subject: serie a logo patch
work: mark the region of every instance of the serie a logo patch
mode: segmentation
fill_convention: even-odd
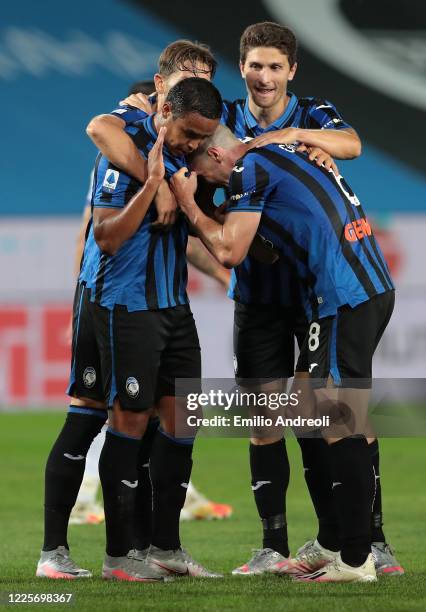
[[[114,191],[117,186],[117,185],[119,178],[119,171],[110,169],[106,171],[105,177],[102,186],[104,191],[110,191],[108,192]]]

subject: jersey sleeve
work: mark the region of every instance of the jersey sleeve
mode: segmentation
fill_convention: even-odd
[[[337,110],[334,104],[325,99],[315,98],[312,101],[308,115],[307,129],[347,129],[351,127],[343,118]]]
[[[102,156],[99,162],[96,173],[96,181],[93,193],[93,208],[123,208],[138,189],[140,187],[140,183],[110,163],[108,159]]]
[[[135,107],[129,106],[124,106],[118,107],[109,113],[114,116],[116,116],[125,121],[126,125],[130,125],[143,120],[149,115],[144,111]]]
[[[229,203],[226,212],[238,212],[242,211],[255,212],[262,212],[267,195],[271,192],[271,184],[270,175],[265,169],[260,156],[255,153],[250,153],[238,161],[233,169],[230,179],[229,186]]]

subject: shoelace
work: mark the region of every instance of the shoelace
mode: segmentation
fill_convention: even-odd
[[[297,556],[301,555],[299,554],[304,554],[305,551],[311,548],[314,544],[315,543],[314,540],[309,540],[311,541],[307,541],[302,547],[297,550]]]
[[[67,556],[59,552],[57,552],[54,557],[53,560],[61,564],[65,569],[75,571],[79,569],[78,567],[69,556]]]

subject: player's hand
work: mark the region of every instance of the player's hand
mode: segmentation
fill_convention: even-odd
[[[135,93],[137,94],[132,94],[127,97],[119,102],[119,106],[127,105],[135,107],[149,114],[153,114],[153,109],[148,97],[141,93]]]
[[[250,149],[262,147],[271,144],[291,144],[297,142],[298,138],[297,133],[297,129],[292,127],[291,127],[280,130],[274,130],[258,136],[252,140],[248,144],[248,148]]]
[[[319,147],[312,147],[301,144],[297,149],[298,152],[306,152],[310,160],[316,162],[318,166],[324,166],[328,170],[332,169],[335,174],[338,175],[340,174],[337,166],[331,156]]]
[[[187,168],[183,167],[171,177],[170,186],[175,196],[179,206],[183,209],[185,208],[185,204],[189,202],[194,203],[194,196],[197,189],[197,176],[195,172],[189,172]]]
[[[156,221],[152,223],[151,227],[155,229],[164,230],[170,229],[171,226],[176,222],[178,211],[177,203],[174,195],[171,191],[166,181],[162,181],[158,190],[154,201],[158,215]]]
[[[166,127],[161,127],[158,134],[157,139],[153,146],[148,155],[148,177],[157,181],[160,182],[164,179],[165,171],[163,156],[163,148],[164,140],[167,129]]]

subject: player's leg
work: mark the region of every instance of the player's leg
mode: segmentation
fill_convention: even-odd
[[[404,574],[404,570],[396,558],[393,551],[392,547],[387,543],[385,534],[383,530],[382,493],[380,467],[380,458],[379,443],[378,439],[374,437],[369,437],[368,441],[372,459],[375,477],[376,489],[372,512],[372,519],[371,523],[372,535],[372,551],[378,575],[399,576]],[[377,334],[375,349],[379,343],[393,311],[393,304],[390,304],[384,317],[384,321]]]
[[[138,558],[145,559],[147,555],[152,538],[152,508],[153,502],[152,491],[152,487],[149,470],[149,465],[153,442],[159,426],[159,418],[155,413],[150,419],[140,445],[137,461],[138,479],[134,511],[133,549],[132,554]]]
[[[251,486],[262,527],[262,547],[250,560],[234,570],[234,574],[250,575],[268,572],[281,572],[289,555],[286,516],[286,495],[290,471],[285,441],[282,431],[259,432],[252,432],[249,449],[251,476]],[[270,393],[285,390],[288,376],[292,376],[294,365],[294,346],[292,324],[282,316],[282,309],[276,307],[247,305],[235,303],[234,322],[234,347],[236,380],[245,390]]]
[[[324,434],[329,444],[333,481],[333,491],[338,519],[341,542],[341,550],[336,559],[316,572],[308,575],[305,579],[323,582],[338,582],[371,581],[377,579],[371,548],[371,511],[375,490],[374,471],[367,439],[370,428],[368,421],[368,409],[371,381],[372,358],[376,345],[377,330],[382,327],[386,315],[393,308],[393,293],[389,292],[366,302],[356,308],[342,307],[335,316],[322,319],[311,324],[308,345],[311,363],[318,363],[316,379],[312,381],[315,387],[318,414],[326,412],[330,415],[331,425]],[[363,335],[358,333],[362,327]]]
[[[90,445],[105,423],[107,415],[103,401],[103,394],[100,382],[100,363],[92,325],[87,295],[83,287],[77,287],[74,304],[74,314],[72,367],[69,391],[70,395],[78,395],[80,399],[73,397],[64,425],[52,448],[47,461],[45,473],[45,531],[43,549],[36,576],[58,578],[74,578],[90,576],[90,572],[77,567],[69,558],[69,548],[67,538],[67,532],[70,513],[75,503],[84,473],[85,459]]]
[[[336,512],[333,501],[331,469],[328,445],[321,435],[321,430],[300,433],[297,437],[301,451],[304,470],[304,476],[318,521],[318,532],[316,538],[308,541],[299,549],[293,560],[295,568],[315,570],[332,560],[340,549],[340,542]],[[309,326],[304,313],[296,312],[295,333],[300,351],[293,384],[291,392],[298,392],[299,401],[296,410],[302,416],[312,417],[315,409],[315,397],[310,380],[309,369],[315,374],[315,362],[309,363],[308,352],[302,350]]]
[[[186,405],[185,399],[186,393],[200,390],[201,368],[200,349],[197,331],[188,305],[167,309],[161,313],[162,319],[167,328],[167,345],[162,355],[161,367],[157,392],[157,408],[160,419],[160,426],[154,438],[150,458],[150,473],[153,491],[153,510],[152,543],[148,556],[148,562],[153,566],[163,568],[165,574],[215,578],[220,575],[209,571],[193,559],[181,547],[179,528],[179,520],[192,470],[192,455],[195,431],[185,432],[184,424]],[[177,379],[186,380],[185,389],[181,390]]]
[[[141,440],[146,430],[151,413],[162,345],[161,331],[158,327],[156,313],[148,311],[128,312],[126,307],[117,306],[111,312],[94,304],[97,336],[102,362],[102,376],[104,384],[104,394],[110,408],[109,425],[99,463],[99,471],[104,501],[106,536],[106,553],[102,572],[103,578],[128,581],[153,581],[164,580],[158,571],[149,568],[144,560],[127,556],[133,546],[133,525],[136,494],[138,483],[138,458]]]

